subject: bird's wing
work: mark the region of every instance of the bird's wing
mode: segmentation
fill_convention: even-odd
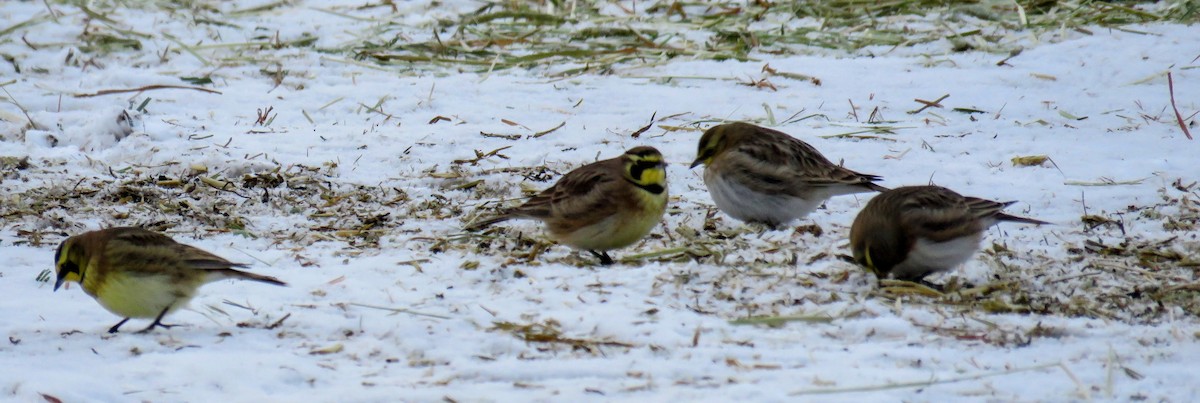
[[[614,159],[597,162],[574,170],[565,175],[553,186],[547,189],[524,204],[515,209],[514,214],[535,218],[558,217],[580,222],[580,226],[589,224],[614,214],[619,205],[610,202],[610,198],[616,195],[612,193],[613,186],[623,185],[620,174],[620,160]]]
[[[109,233],[112,241],[123,242],[132,246],[147,247],[158,247],[169,246],[177,244],[172,238],[160,233],[136,227],[122,227],[118,228],[113,228],[103,231]]]
[[[1001,211],[1016,201],[999,202],[973,197],[964,197],[965,201],[969,207],[973,215],[986,222],[993,223],[1000,221],[1007,221],[1041,225],[1050,223],[1044,221],[1028,218],[1010,215]]]
[[[146,264],[126,266],[126,270],[137,271],[143,270],[152,273],[177,267],[181,263],[192,269],[226,269],[234,267],[245,267],[245,264],[235,263],[198,248],[178,243],[170,237],[160,233],[132,227],[114,229],[108,248],[110,254],[120,254],[124,256],[111,256],[112,261],[140,261]]]
[[[980,232],[984,227],[979,217],[973,212],[965,197],[941,187],[924,187],[907,195],[900,207],[902,228],[908,229],[913,238],[926,238],[938,243]]]
[[[723,157],[724,169],[736,180],[757,192],[771,194],[789,194],[802,197],[814,187],[845,185],[863,185],[870,188],[871,182],[880,179],[876,176],[861,174],[834,164],[827,159],[809,144],[784,134],[768,134],[764,131],[757,136],[745,139]]]

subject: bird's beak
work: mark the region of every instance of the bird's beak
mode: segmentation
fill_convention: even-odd
[[[697,166],[702,164],[703,163],[703,159],[702,158],[698,158],[692,162],[689,167],[689,169],[695,168]]]
[[[68,273],[64,270],[65,271],[59,271],[57,275],[57,279],[53,291],[57,291],[62,285],[65,281],[66,273]]]

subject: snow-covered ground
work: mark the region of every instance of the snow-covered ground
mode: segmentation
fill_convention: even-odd
[[[618,66],[607,74],[555,76],[570,65],[479,72],[449,63],[440,68],[382,65],[320,50],[345,47],[388,21],[402,38],[426,40],[433,22],[479,6],[469,1],[411,2],[368,9],[311,1],[225,17],[224,24],[200,23],[182,11],[122,10],[105,23],[72,6],[19,1],[0,4],[0,29],[35,20],[1,37],[0,158],[0,197],[0,332],[0,399],[83,401],[525,401],[532,400],[835,401],[1030,401],[1101,400],[1195,401],[1200,394],[1196,263],[1200,258],[1196,234],[1200,143],[1186,139],[1174,116],[1165,72],[1173,73],[1176,106],[1195,132],[1200,100],[1200,33],[1195,26],[1164,24],[1059,32],[1052,42],[1032,34],[1011,33],[1027,47],[1016,57],[980,52],[950,53],[945,43],[873,51],[874,57],[752,55],[754,60],[721,62],[681,56],[658,63]],[[715,214],[698,169],[688,170],[700,131],[722,120],[748,120],[789,132],[854,170],[883,176],[886,187],[935,182],[964,194],[1019,202],[1008,211],[1057,223],[1041,227],[1003,224],[988,231],[983,252],[958,271],[931,280],[981,285],[987,292],[937,298],[890,293],[846,261],[848,225],[870,195],[840,196],[789,230],[767,231]],[[144,334],[105,334],[116,318],[75,287],[56,292],[38,273],[50,269],[54,248],[65,236],[111,225],[144,225],[291,283],[287,288],[233,281],[207,285],[191,307],[168,318],[185,326]],[[653,145],[667,155],[672,203],[663,223],[647,240],[613,255],[635,258],[610,267],[593,266],[591,256],[549,243],[537,223],[515,221],[475,236],[462,233],[461,225],[530,189],[542,189],[570,169],[638,145]],[[79,48],[81,31],[100,28],[138,32],[142,48],[93,53]],[[270,46],[307,33],[317,38],[314,48]],[[155,84],[203,88],[116,92]],[[1044,164],[1018,166],[1013,157],[1049,156]],[[223,11],[251,8],[251,2],[216,2]],[[763,71],[816,76],[821,85]],[[179,77],[207,77],[212,84],[188,84]],[[941,106],[909,113],[944,95]]]

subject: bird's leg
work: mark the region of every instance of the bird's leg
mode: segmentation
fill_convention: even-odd
[[[156,327],[160,327],[168,329],[178,325],[169,324],[165,324],[161,323],[162,318],[164,317],[170,308],[170,305],[162,310],[159,315],[155,318],[154,322],[144,329],[136,333],[142,334],[147,333]]]
[[[108,331],[108,333],[113,334],[118,332],[119,327],[120,327],[127,322],[127,321],[131,319],[127,317],[120,321],[116,324],[111,327]]]
[[[614,263],[613,259],[608,255],[606,251],[604,252],[597,252],[593,250],[588,251],[600,260],[600,264],[605,266],[610,265]]]

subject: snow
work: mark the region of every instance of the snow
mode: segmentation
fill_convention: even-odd
[[[363,33],[387,31],[411,38],[427,38],[430,23],[480,6],[464,0],[354,10],[353,15],[390,20],[390,26],[330,15],[317,8],[351,10],[322,2],[298,2],[272,11],[226,17],[238,27],[195,24],[186,15],[124,10],[111,17],[149,36],[141,50],[89,55],[75,47],[85,15],[70,5],[52,5],[64,15],[0,38],[0,51],[20,64],[0,63],[8,101],[0,105],[0,156],[30,157],[31,169],[0,172],[1,250],[8,264],[0,268],[0,358],[0,398],[21,401],[42,400],[42,394],[67,401],[533,401],[624,400],[651,401],[938,401],[1197,400],[1198,318],[1177,305],[1145,317],[1138,302],[1104,314],[1046,307],[1043,313],[997,313],[922,297],[889,298],[859,269],[832,256],[847,253],[848,226],[870,195],[840,196],[795,225],[819,224],[824,234],[755,229],[716,213],[715,229],[703,229],[712,204],[698,169],[689,170],[700,131],[668,131],[663,125],[703,129],[720,120],[751,120],[793,134],[853,170],[882,176],[887,187],[935,182],[966,195],[1019,202],[1008,211],[1056,223],[1047,227],[1002,224],[987,232],[983,246],[1004,245],[1012,254],[978,254],[958,271],[932,280],[985,284],[998,278],[1021,279],[1034,304],[1068,305],[1131,285],[1070,251],[1086,241],[1177,240],[1173,249],[1194,260],[1200,250],[1194,231],[1164,229],[1164,219],[1130,207],[1159,205],[1155,211],[1180,214],[1198,195],[1171,186],[1198,180],[1197,142],[1186,140],[1173,117],[1164,71],[1172,71],[1178,108],[1185,117],[1200,109],[1196,27],[1161,23],[1134,27],[1143,34],[1097,27],[1053,41],[1028,40],[1024,52],[998,67],[1005,55],[979,52],[948,53],[935,43],[862,57],[754,55],[754,62],[672,59],[659,65],[620,67],[611,75],[549,76],[567,65],[473,73],[449,65],[435,69],[375,65],[303,48],[249,50],[205,45],[317,36],[317,48],[346,46]],[[463,239],[460,228],[484,207],[551,184],[521,176],[545,164],[551,180],[573,168],[638,145],[652,145],[665,153],[673,198],[663,225],[646,241],[613,253],[616,258],[679,247],[712,252],[700,258],[591,267],[592,257],[555,244],[529,262],[521,257],[546,239],[537,223],[512,221],[493,239]],[[74,286],[57,292],[37,278],[64,236],[112,225],[167,225],[171,236],[291,283],[288,288],[229,281],[207,285],[187,309],[167,318],[184,326],[144,334],[104,332],[118,320]],[[239,189],[236,196],[198,183],[197,174],[239,181],[278,168],[289,178],[287,186]],[[124,201],[120,188],[167,178],[190,182],[168,198]],[[101,90],[187,84],[178,78],[210,76],[219,95],[180,88],[76,98]],[[525,342],[498,326],[548,324],[576,343]],[[42,2],[8,2],[0,7],[0,21],[21,22],[47,10]],[[821,137],[863,130],[876,107],[895,134],[859,133],[889,140]],[[731,324],[738,319],[761,315],[812,317],[780,326]],[[338,235],[386,212],[376,239]],[[1124,225],[1088,230],[1079,220],[1082,214],[1102,214]],[[821,85],[762,73],[763,65],[820,78]],[[34,203],[31,195],[68,194],[96,191],[48,206]],[[1014,167],[1010,158],[1048,154],[1053,165]],[[905,113],[945,94],[944,107]],[[1148,280],[1167,276],[1147,267],[1130,268]],[[195,45],[211,64],[180,50],[180,44]],[[455,162],[508,147],[476,164]],[[245,9],[258,3],[222,2],[221,10]],[[629,136],[652,118],[663,119],[636,138]],[[767,77],[776,90],[743,84]],[[28,131],[19,103],[39,125]],[[1108,180],[1138,182],[1108,186],[1078,186]],[[465,191],[454,188],[477,178],[485,182]],[[278,86],[266,71],[287,70]],[[241,223],[252,236],[222,230]],[[518,141],[479,133],[522,134]],[[963,114],[949,108],[975,108],[986,113]],[[269,126],[255,123],[271,107]],[[540,138],[528,136],[566,123]]]

